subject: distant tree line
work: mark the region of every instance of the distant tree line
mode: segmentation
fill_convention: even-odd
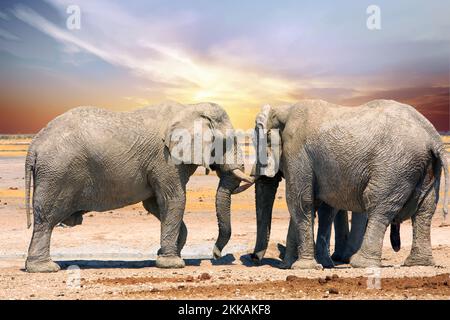
[[[0,139],[6,140],[9,139],[31,139],[33,138],[35,134],[0,134]]]

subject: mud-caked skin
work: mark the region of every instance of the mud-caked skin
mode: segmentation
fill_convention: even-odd
[[[314,212],[325,202],[329,207],[358,213],[367,212],[368,221],[361,247],[351,258],[350,262],[353,267],[373,267],[381,265],[382,245],[386,229],[391,223],[398,224],[407,219],[413,219],[413,241],[410,255],[404,265],[433,265],[430,237],[431,220],[438,201],[441,172],[444,168],[445,181],[444,214],[447,214],[448,169],[444,146],[438,133],[431,123],[412,107],[390,100],[376,100],[357,107],[345,107],[318,100],[302,100],[296,104],[276,107],[265,106],[256,121],[265,129],[279,129],[282,143],[280,168],[286,180],[286,198],[291,218],[291,228],[299,243],[290,246],[287,242],[286,255],[298,257],[291,268],[316,268],[313,221]],[[254,255],[260,258],[264,255],[269,232],[272,207],[266,208],[280,178],[276,176],[256,180],[256,207],[258,218],[257,233],[258,237]]]
[[[190,163],[180,163],[173,160],[171,151],[174,146],[170,135],[177,129],[188,130],[193,140],[194,123],[200,123],[204,132],[210,130],[213,136],[219,132],[226,137],[226,131],[233,128],[228,116],[220,106],[210,103],[187,105],[170,102],[162,105],[152,106],[130,112],[114,112],[92,107],[82,107],[74,109],[56,118],[37,134],[30,146],[26,159],[26,199],[28,226],[31,225],[30,191],[31,177],[34,181],[32,210],[34,218],[33,233],[26,262],[26,270],[30,272],[54,272],[60,269],[50,258],[50,239],[53,228],[60,223],[70,226],[81,224],[83,214],[90,211],[108,211],[143,201],[144,207],[161,221],[161,248],[158,252],[157,266],[163,268],[180,268],[184,266],[180,253],[186,241],[187,229],[183,222],[186,198],[186,184],[199,165],[209,167],[208,159],[198,162],[194,156]],[[216,205],[219,233],[214,249],[214,256],[218,257],[231,236],[230,211],[231,195],[243,179],[250,183],[253,179],[245,175],[242,156],[237,148],[223,149],[225,154],[232,152],[227,159],[236,159],[231,163],[212,165],[220,179],[216,195]]]

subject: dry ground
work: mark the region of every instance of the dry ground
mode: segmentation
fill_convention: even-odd
[[[254,266],[248,259],[248,253],[252,251],[256,235],[253,188],[242,194],[234,196],[232,210],[233,236],[225,251],[225,257],[218,261],[211,261],[211,252],[217,233],[217,224],[214,211],[214,193],[218,179],[213,175],[205,176],[200,172],[194,176],[188,186],[188,203],[185,219],[189,231],[188,240],[182,255],[187,259],[187,267],[180,270],[161,270],[154,267],[155,254],[159,246],[159,222],[152,216],[147,214],[140,204],[104,213],[89,213],[85,215],[83,225],[72,228],[56,228],[52,240],[52,257],[64,267],[77,266],[82,270],[68,268],[54,274],[29,274],[23,271],[24,261],[32,230],[27,230],[23,196],[23,166],[26,144],[3,146],[0,140],[0,148],[5,150],[0,157],[0,299],[7,299],[243,299],[450,299],[450,226],[442,226],[441,203],[433,221],[432,244],[437,267],[400,267],[401,263],[409,253],[411,242],[411,223],[405,222],[402,226],[402,248],[397,254],[390,248],[387,234],[383,254],[383,267],[379,270],[351,269],[347,264],[325,270],[280,270],[276,243],[284,243],[288,222],[288,215],[284,197],[284,183],[280,188],[276,201],[270,247],[262,266]]]

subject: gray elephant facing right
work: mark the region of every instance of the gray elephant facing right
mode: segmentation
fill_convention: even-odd
[[[115,112],[93,107],[82,107],[73,109],[52,120],[33,140],[30,146],[25,163],[26,203],[29,228],[34,218],[33,233],[25,265],[28,272],[55,272],[61,268],[50,258],[50,241],[53,228],[61,222],[70,225],[81,224],[82,215],[90,211],[103,212],[142,202],[145,208],[161,221],[160,245],[156,266],[163,268],[182,268],[185,264],[180,253],[186,241],[187,231],[183,221],[186,201],[186,185],[200,164],[215,171],[220,178],[216,194],[216,209],[219,232],[212,256],[218,258],[231,236],[230,204],[232,192],[239,188],[241,180],[254,181],[243,172],[244,164],[239,148],[224,146],[220,152],[208,148],[211,138],[224,143],[228,132],[233,132],[231,121],[222,107],[213,103],[186,105],[171,102],[127,112]],[[197,159],[195,152],[183,153],[188,161],[176,162],[172,151],[179,145],[193,146],[197,143],[206,152],[196,152],[202,156]],[[181,130],[187,139],[177,143],[173,138],[174,133]],[[33,200],[30,208],[30,187],[33,179]],[[198,128],[206,133],[198,136]],[[225,161],[215,161],[221,156]]]
[[[367,227],[360,250],[350,260],[352,267],[369,267],[380,266],[384,235],[387,227],[391,223],[398,224],[410,218],[413,225],[413,240],[410,254],[404,265],[433,265],[430,235],[431,221],[438,201],[441,172],[443,167],[445,176],[444,217],[447,213],[448,171],[445,149],[439,134],[428,120],[410,106],[390,100],[376,100],[357,107],[345,107],[318,100],[303,100],[294,105],[275,107],[265,106],[257,118],[257,127],[267,130],[279,129],[282,145],[280,168],[286,180],[286,200],[298,239],[298,259],[291,267],[302,269],[316,268],[314,240],[314,213],[322,202],[336,209],[368,213]],[[271,193],[276,192],[279,177],[266,175],[259,178],[256,183],[256,194],[257,212],[269,215],[273,204],[268,200]],[[268,234],[270,227],[270,218],[258,217],[258,235]],[[270,141],[273,131],[265,137]]]

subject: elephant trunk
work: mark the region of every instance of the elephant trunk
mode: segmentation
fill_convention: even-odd
[[[254,252],[252,255],[252,259],[257,262],[261,261],[267,249],[270,236],[272,215],[273,206],[277,189],[281,179],[278,175],[272,178],[262,176],[257,180],[255,185],[256,201],[257,229],[257,237]]]
[[[229,173],[222,173],[216,195],[216,211],[218,222],[219,234],[213,251],[213,255],[215,259],[220,258],[222,250],[228,242],[231,236],[231,221],[230,217],[231,197],[232,191],[239,187],[240,180],[237,179]]]

